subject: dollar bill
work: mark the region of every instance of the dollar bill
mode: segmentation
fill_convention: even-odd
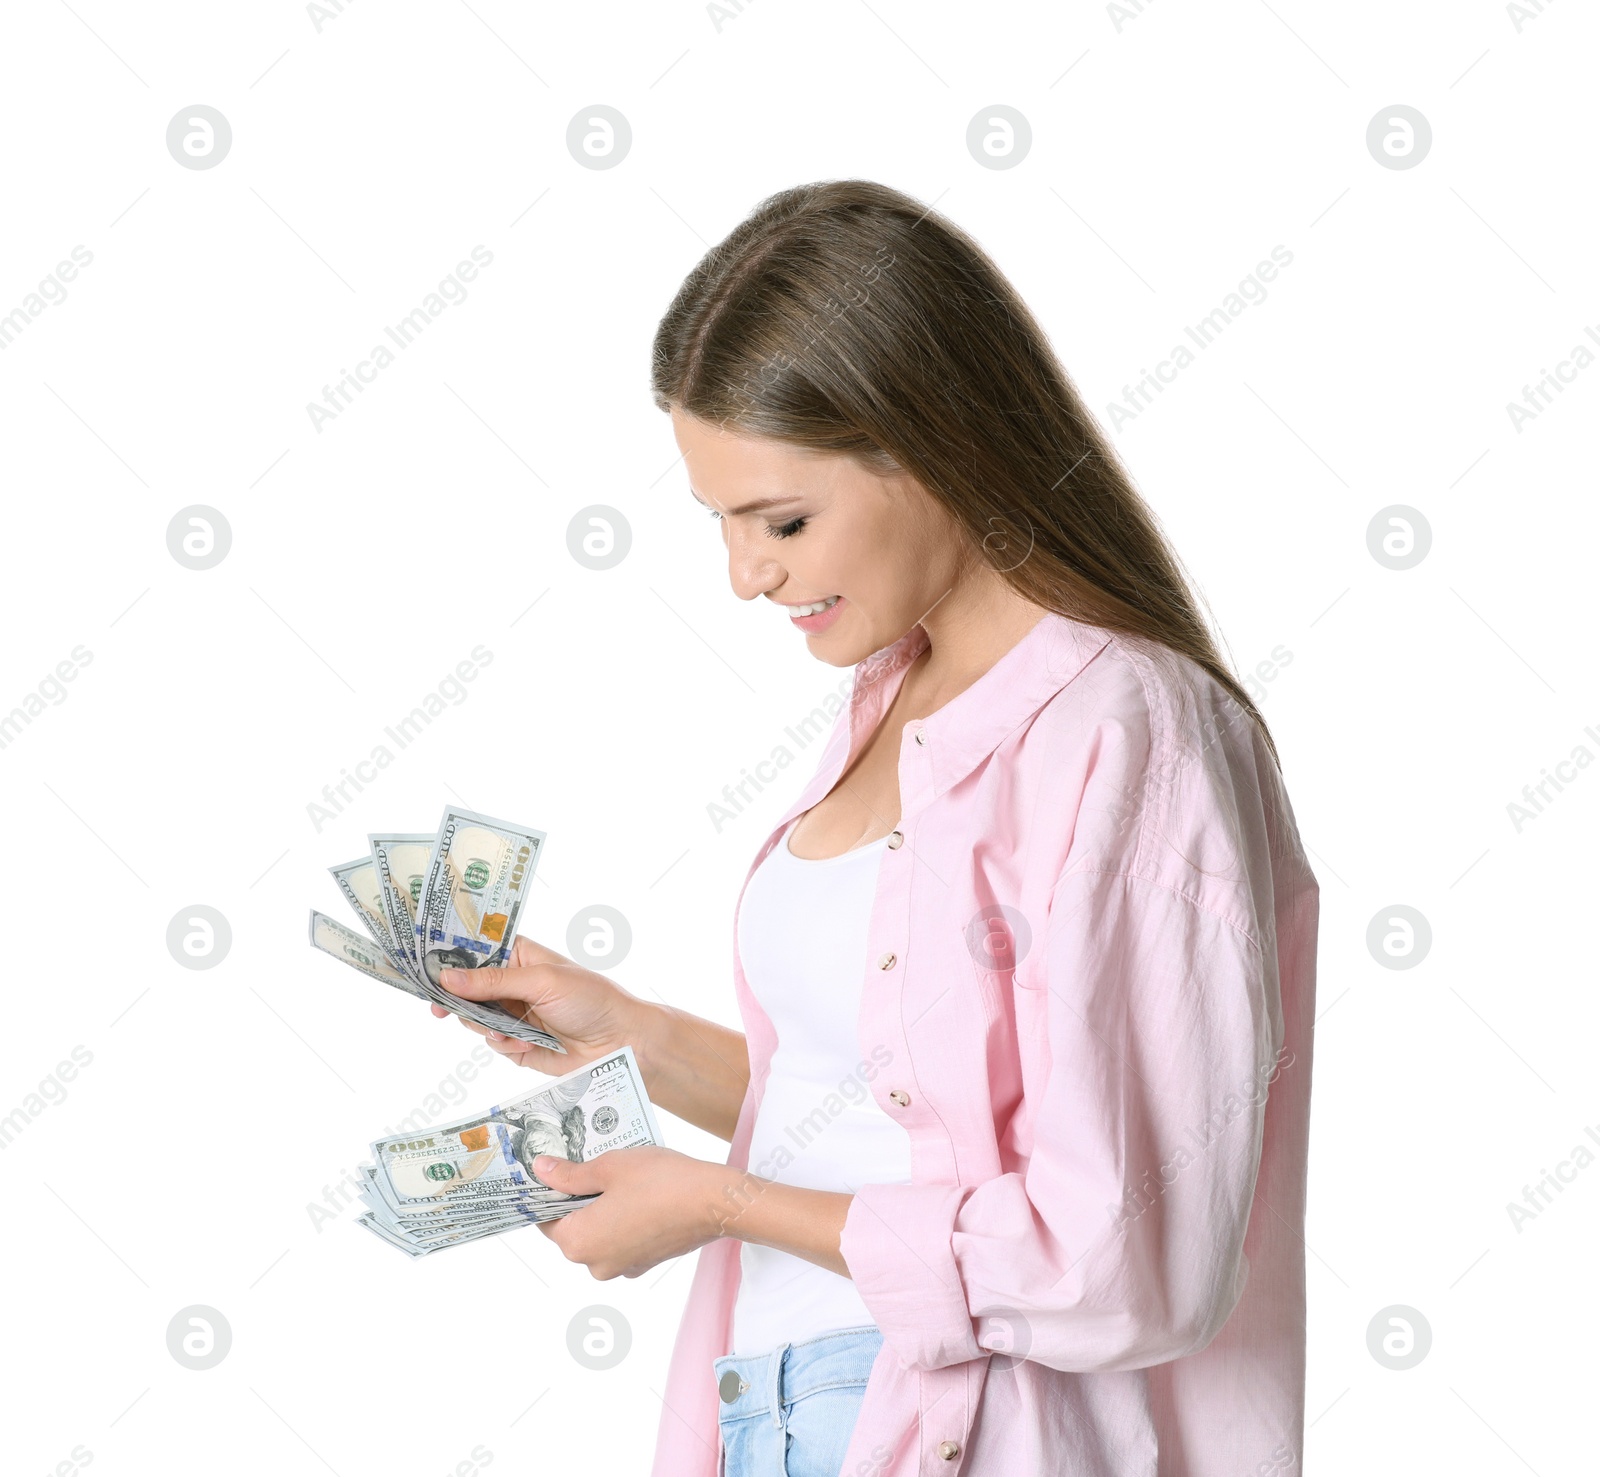
[[[432,844],[415,914],[415,952],[428,983],[440,989],[440,970],[452,967],[470,969],[501,963],[508,957],[520,915],[545,838],[545,832],[511,825],[460,807],[447,806]]]
[[[351,966],[367,976],[422,999],[431,998],[418,984],[396,967],[373,941],[312,908],[310,913],[309,936],[313,946]]]
[[[367,1209],[376,1219],[392,1229],[420,1237],[428,1236],[443,1228],[459,1229],[490,1224],[500,1225],[519,1221],[530,1222],[548,1217],[554,1211],[568,1208],[569,1202],[549,1201],[542,1205],[528,1205],[497,1202],[482,1209],[458,1210],[443,1207],[400,1214],[389,1207],[375,1188],[362,1187],[360,1196]],[[367,1176],[374,1172],[374,1166],[364,1165],[361,1172]],[[571,1197],[587,1201],[595,1197]]]
[[[415,947],[417,909],[435,836],[419,834],[375,834],[368,837],[383,916],[394,941],[414,977],[421,979]]]
[[[421,1243],[454,1231],[485,1229],[502,1230],[551,1218],[559,1210],[563,1211],[568,1208],[565,1204],[558,1206],[554,1203],[538,1207],[507,1207],[476,1214],[440,1215],[434,1218],[396,1216],[379,1198],[371,1199],[363,1197],[367,1212],[388,1229]],[[590,1195],[581,1199],[590,1200],[599,1197]]]
[[[404,952],[396,941],[385,916],[376,863],[370,854],[346,863],[333,866],[328,869],[359,919],[396,968],[406,969]]]
[[[457,1184],[448,1194],[441,1194],[434,1200],[396,1208],[386,1196],[386,1191],[382,1187],[370,1202],[381,1217],[416,1228],[441,1220],[460,1221],[483,1216],[497,1216],[537,1210],[563,1200],[561,1193],[548,1188],[531,1186],[522,1189],[498,1190],[492,1186],[470,1183]]]
[[[505,962],[514,943],[516,925],[546,833],[447,806],[438,829],[432,836],[419,833],[369,834],[370,857],[330,867],[330,872],[370,936],[370,944],[346,930],[337,934],[332,920],[316,912],[311,925],[312,943],[366,973],[447,1009],[478,1026],[564,1054],[566,1049],[557,1037],[493,1002],[473,1002],[446,990],[438,983],[442,967],[478,967]],[[425,968],[419,956],[419,920],[428,920],[431,963]]]
[[[516,1229],[533,1222],[517,1222],[511,1225],[447,1230],[425,1237],[419,1237],[395,1230],[382,1222],[369,1212],[358,1219],[358,1223],[385,1242],[398,1248],[412,1258],[421,1257],[448,1246],[472,1241]]]
[[[544,1153],[583,1163],[613,1149],[663,1142],[631,1046],[625,1047],[535,1090],[474,1115],[412,1134],[391,1136],[373,1142],[374,1187],[387,1208],[398,1216],[444,1208],[454,1213],[519,1206],[536,1211],[574,1198],[544,1184],[532,1171],[533,1159]]]
[[[491,1003],[469,1001],[421,982],[396,968],[373,941],[314,909],[310,913],[309,935],[312,945],[373,978],[429,1003],[438,1004],[483,1027],[565,1054],[567,1050],[557,1037]]]

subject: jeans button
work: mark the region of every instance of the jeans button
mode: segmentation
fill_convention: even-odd
[[[720,1398],[725,1403],[732,1403],[749,1386],[735,1370],[729,1369],[721,1375],[718,1386]]]

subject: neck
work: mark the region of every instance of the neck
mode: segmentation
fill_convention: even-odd
[[[977,680],[1031,630],[1048,611],[1017,594],[999,574],[984,564],[965,572],[918,620],[930,641],[908,678],[915,676],[921,707],[933,710]]]

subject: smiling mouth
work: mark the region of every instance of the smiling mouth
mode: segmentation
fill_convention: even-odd
[[[804,605],[784,605],[787,614],[793,617],[804,617],[820,613],[832,607],[842,597],[834,595],[825,598],[824,600]]]

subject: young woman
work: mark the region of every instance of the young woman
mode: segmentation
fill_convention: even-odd
[[[490,1034],[497,1051],[553,1074],[632,1042],[656,1104],[730,1142],[724,1165],[653,1147],[549,1166],[550,1184],[603,1198],[542,1230],[597,1277],[631,1276],[701,1246],[658,1424],[655,1477],[898,1477],[945,1472],[973,1477],[1261,1477],[1300,1471],[1305,1350],[1304,1225],[1317,896],[1261,716],[1219,656],[1173,554],[1023,302],[973,240],[916,201],[875,183],[848,181],[800,187],[769,198],[689,274],[654,344],[653,395],[671,418],[693,494],[719,522],[735,594],[773,603],[821,662],[856,673],[814,778],[759,847],[737,902],[733,980],[745,1034],[644,999],[523,938],[510,967],[445,976],[448,988],[524,1010],[569,1047],[566,1057]]]

